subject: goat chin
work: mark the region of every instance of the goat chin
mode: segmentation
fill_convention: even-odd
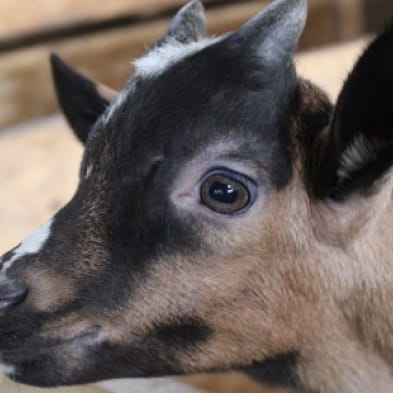
[[[95,385],[77,386],[73,387],[50,389],[45,389],[45,393],[218,393],[222,391],[229,393],[244,391],[248,393],[266,393],[266,389],[245,376],[241,374],[233,373],[227,374],[201,375],[177,378],[177,380],[170,378],[138,379],[116,380],[100,382]],[[27,386],[15,383],[0,373],[0,391],[8,393],[38,393],[37,388]]]

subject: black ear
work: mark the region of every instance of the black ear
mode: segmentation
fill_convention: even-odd
[[[198,0],[192,0],[180,9],[171,22],[165,34],[155,43],[154,47],[158,47],[172,39],[184,44],[195,42],[203,38],[206,33],[204,10],[202,3]]]
[[[95,83],[74,70],[56,55],[52,54],[50,60],[55,87],[59,103],[66,118],[79,140],[85,144],[89,132],[97,120],[104,112],[112,100],[116,97],[117,93],[107,87]]]
[[[373,191],[373,185],[378,184],[391,167],[393,163],[393,26],[374,41],[361,57],[346,82],[338,100],[332,123],[317,139],[312,148],[309,166],[311,191],[316,197],[326,199],[342,200],[357,192],[364,194],[368,194]]]

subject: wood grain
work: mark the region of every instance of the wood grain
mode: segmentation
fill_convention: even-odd
[[[0,5],[0,14],[2,17],[0,20],[0,39],[28,33],[32,33],[39,30],[54,30],[62,26],[74,24],[80,22],[88,22],[102,20],[107,20],[111,18],[128,14],[148,14],[154,12],[170,7],[183,4],[185,0],[119,0],[113,1],[91,0],[30,0],[27,2],[24,0],[1,0]]]
[[[147,46],[158,38],[167,28],[168,20],[164,19],[155,23],[126,28],[117,29],[109,32],[94,34],[80,38],[68,39],[34,47],[16,51],[0,56],[0,128],[44,116],[55,112],[57,107],[51,79],[48,61],[48,56],[51,51],[58,53],[74,66],[94,78],[116,88],[122,86],[133,70],[130,64],[131,60],[141,55]],[[238,27],[261,10],[266,1],[255,0],[242,4],[232,5],[209,11],[207,16],[210,33],[217,34],[225,33]],[[325,44],[335,38],[336,32],[334,21],[327,13],[330,8],[330,0],[314,0],[310,9],[310,16],[308,25],[302,39],[301,47],[308,47],[312,44]]]

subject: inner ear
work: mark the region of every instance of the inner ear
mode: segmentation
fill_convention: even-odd
[[[98,119],[105,111],[108,106],[117,96],[117,92],[101,84],[96,83],[76,71],[68,65],[56,55],[52,54],[50,60],[55,88],[60,106],[68,122],[78,138],[82,143],[86,142],[89,132]]]

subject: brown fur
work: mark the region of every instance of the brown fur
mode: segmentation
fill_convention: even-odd
[[[27,269],[25,276],[32,288],[28,301],[37,311],[44,311],[48,312],[53,311],[62,306],[68,303],[72,300],[75,293],[74,284],[69,280],[67,280],[57,274],[53,271],[33,268],[31,269]]]
[[[200,375],[181,377],[177,378],[177,379],[184,383],[194,386],[207,392],[216,393],[220,392],[225,393],[271,393],[272,390],[253,381],[240,373],[233,372],[229,373]],[[284,393],[288,391],[281,390],[274,390],[275,393]]]

